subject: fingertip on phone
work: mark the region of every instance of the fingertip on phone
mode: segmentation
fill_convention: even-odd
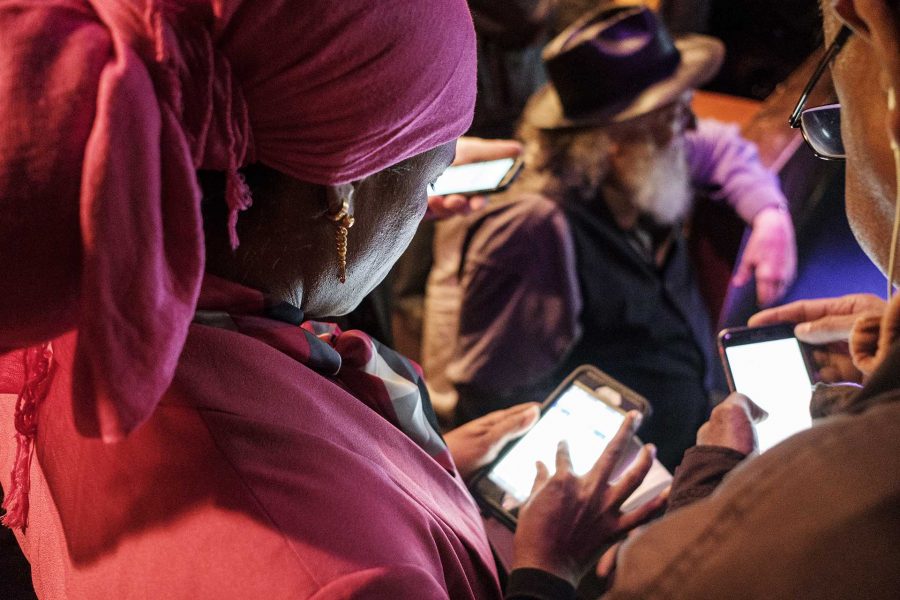
[[[636,431],[640,427],[643,416],[639,411],[635,410],[629,410],[628,415],[632,421],[631,425],[632,429]]]
[[[482,209],[486,206],[488,201],[486,196],[482,195],[475,195],[470,198],[469,202],[469,206],[470,210],[477,211]]]
[[[521,422],[523,425],[528,425],[536,423],[540,416],[540,408],[539,404],[534,406],[529,406],[527,410],[523,411],[523,415],[521,417]]]

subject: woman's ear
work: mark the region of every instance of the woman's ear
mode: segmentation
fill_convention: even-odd
[[[347,203],[347,212],[352,215],[354,207],[354,200],[355,192],[358,182],[329,185],[324,186],[325,190],[326,210],[328,214],[336,214],[340,212],[344,204]]]

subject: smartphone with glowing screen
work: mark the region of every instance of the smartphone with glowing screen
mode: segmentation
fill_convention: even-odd
[[[788,323],[754,328],[744,327],[726,329],[720,332],[718,339],[719,352],[725,369],[730,389],[746,395],[769,415],[763,421],[755,425],[760,451],[763,452],[790,436],[811,426],[811,419],[809,407],[813,383],[806,350],[793,334],[793,326]]]
[[[477,162],[473,163],[448,167],[428,190],[428,194],[438,196],[454,194],[471,195],[490,194],[503,191],[511,184],[520,171],[523,165],[521,158],[504,158],[495,160]]]

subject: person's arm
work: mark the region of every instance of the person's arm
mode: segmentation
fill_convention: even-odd
[[[796,275],[796,246],[793,226],[786,199],[781,190],[777,177],[760,162],[755,144],[741,137],[737,127],[708,119],[700,119],[697,130],[686,135],[692,183],[699,189],[706,191],[711,199],[727,201],[742,219],[752,228],[733,279],[733,285],[743,286],[755,275],[757,287],[757,298],[760,305],[769,305],[781,298]]]
[[[671,511],[687,505],[712,493],[727,474],[745,458],[758,448],[753,423],[765,418],[765,413],[744,395],[733,393],[714,408],[708,421],[698,430],[696,446],[687,450],[682,462],[676,470],[667,510]]]
[[[667,511],[672,511],[692,503],[711,494],[729,472],[744,459],[746,455],[730,448],[718,446],[694,446],[685,452],[682,462],[677,468],[675,473]]]
[[[761,163],[756,145],[742,137],[737,126],[710,119],[699,119],[696,130],[687,132],[686,139],[691,180],[695,187],[708,193],[711,199],[727,202],[746,223],[751,224],[758,213],[765,208],[787,208],[788,203],[781,189],[777,176]]]
[[[471,242],[463,258],[464,264],[460,285],[462,290],[457,347],[447,370],[448,377],[463,397],[516,399],[517,389],[525,389],[543,379],[558,366],[580,334],[579,321],[581,302],[575,271],[574,250],[565,218],[550,200],[535,198],[520,198],[513,204],[471,227]]]

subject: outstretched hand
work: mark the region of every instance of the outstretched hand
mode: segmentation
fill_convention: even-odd
[[[754,218],[751,224],[751,232],[731,284],[739,287],[745,285],[754,276],[756,283],[757,301],[760,306],[769,306],[783,297],[796,276],[797,254],[793,224],[789,212],[773,207],[761,210]]]
[[[461,165],[475,162],[520,156],[522,149],[520,142],[512,140],[492,140],[470,137],[462,137],[457,141],[456,156],[452,165]],[[428,196],[428,208],[425,219],[440,219],[452,216],[468,214],[484,207],[486,203],[486,197],[481,195],[469,196],[458,194],[453,194],[445,196]]]
[[[504,446],[510,441],[524,434],[535,424],[540,416],[540,403],[530,402],[502,410],[495,411],[467,423],[446,433],[444,438],[459,473],[465,479],[479,468],[493,461]]]
[[[634,528],[651,518],[666,503],[666,492],[628,513],[621,513],[621,506],[641,483],[652,465],[656,449],[651,445],[644,446],[632,464],[616,482],[610,484],[609,479],[620,460],[637,428],[638,413],[631,412],[591,470],[582,477],[574,474],[567,444],[560,441],[556,457],[556,470],[552,477],[544,463],[537,463],[538,472],[531,495],[521,509],[514,541],[514,555],[513,568],[538,568],[568,581],[574,586],[588,569],[592,567],[603,550]]]

